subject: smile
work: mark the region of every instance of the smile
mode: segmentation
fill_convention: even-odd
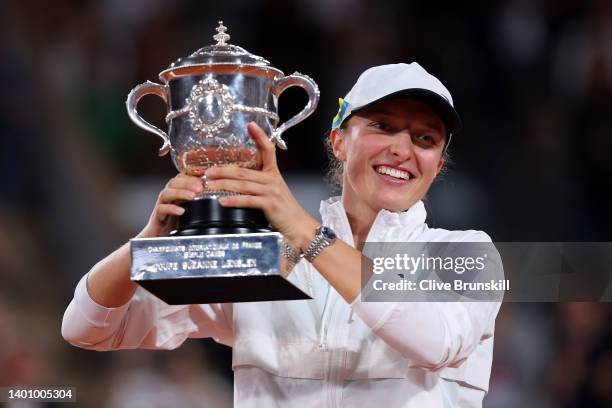
[[[414,177],[409,172],[382,165],[380,166],[375,166],[374,168],[376,172],[398,179],[403,180],[408,180]]]

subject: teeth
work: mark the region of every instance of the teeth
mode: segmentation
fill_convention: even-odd
[[[409,173],[404,171],[399,170],[384,166],[378,166],[376,169],[377,172],[383,174],[391,176],[397,178],[407,180],[410,178]]]

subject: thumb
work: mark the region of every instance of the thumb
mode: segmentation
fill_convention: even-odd
[[[249,134],[256,144],[262,156],[263,168],[262,170],[277,169],[276,150],[274,143],[270,141],[265,131],[258,125],[254,122],[250,122],[247,126]]]

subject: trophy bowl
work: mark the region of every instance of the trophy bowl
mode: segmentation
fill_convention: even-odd
[[[159,74],[162,85],[148,81],[135,87],[129,94],[126,103],[129,117],[136,125],[162,138],[160,157],[169,153],[178,171],[193,176],[202,177],[210,166],[236,166],[258,170],[262,168],[262,160],[255,143],[247,132],[247,124],[254,121],[268,134],[270,139],[281,149],[288,148],[281,136],[283,132],[310,116],[316,108],[319,98],[319,88],[312,78],[297,72],[287,76],[264,59],[228,42],[230,37],[224,24],[220,21],[213,38],[217,43],[202,48],[187,57],[179,58]],[[207,189],[193,201],[181,204],[186,210],[179,219],[177,230],[172,232],[171,237],[155,238],[168,241],[168,245],[173,245],[171,238],[192,239],[194,245],[221,239],[231,241],[229,247],[237,248],[236,259],[240,258],[240,248],[252,249],[258,245],[245,244],[256,235],[267,234],[280,242],[282,238],[279,233],[273,231],[261,210],[244,208],[224,208],[218,202],[218,197],[236,193]],[[229,262],[230,267],[222,267],[212,262],[203,265],[216,265],[201,270],[174,268],[172,251],[160,255],[157,251],[154,263],[141,250],[141,241],[134,239],[132,243],[132,278],[142,284],[147,280],[181,280],[215,276],[266,275],[278,275],[280,258],[265,251],[270,261],[266,268],[252,267],[253,262]],[[298,114],[279,125],[278,100],[283,91],[295,85],[307,91],[309,101]],[[148,94],[156,95],[165,101],[167,108],[165,120],[168,126],[167,132],[149,123],[137,113],[139,99]],[[178,291],[196,292],[191,288],[175,288],[172,303],[206,303],[210,301],[240,301],[246,297],[229,289],[221,296],[181,296]],[[211,288],[210,278],[200,289],[205,292]],[[278,246],[265,237],[267,249]],[[226,278],[225,288],[240,287],[240,284],[229,284]],[[250,296],[245,296],[251,300],[271,300]],[[247,265],[236,270],[230,265]],[[184,251],[185,256],[199,251]],[[276,300],[279,294],[266,296]],[[216,293],[224,292],[221,284]],[[298,298],[289,294],[282,298]],[[162,267],[163,260],[171,265]],[[214,255],[222,252],[211,250]],[[164,282],[169,287],[174,283]]]

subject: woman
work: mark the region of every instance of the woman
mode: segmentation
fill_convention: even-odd
[[[264,158],[261,171],[228,167],[210,168],[206,174],[206,188],[241,192],[219,199],[224,206],[260,208],[293,249],[304,256],[288,278],[310,292],[314,300],[278,302],[169,306],[129,281],[130,256],[127,243],[95,266],[80,282],[64,317],[62,332],[65,339],[76,346],[97,350],[132,348],[174,349],[188,338],[213,337],[216,341],[232,346],[235,381],[235,403],[236,407],[275,406],[371,406],[382,403],[389,407],[478,407],[487,391],[491,365],[494,323],[499,303],[473,303],[365,302],[361,300],[361,248],[364,242],[414,241],[419,242],[444,241],[490,242],[490,238],[480,231],[451,231],[428,228],[422,199],[444,166],[446,150],[452,134],[459,130],[460,122],[447,89],[416,63],[376,66],[364,72],[342,102],[330,134],[330,146],[342,169],[342,196],[321,203],[322,224],[308,214],[293,197],[277,168],[274,145],[260,127],[250,123],[248,130]],[[179,174],[162,191],[149,221],[139,237],[167,236],[183,209],[175,203],[193,199],[204,189],[201,179]]]

